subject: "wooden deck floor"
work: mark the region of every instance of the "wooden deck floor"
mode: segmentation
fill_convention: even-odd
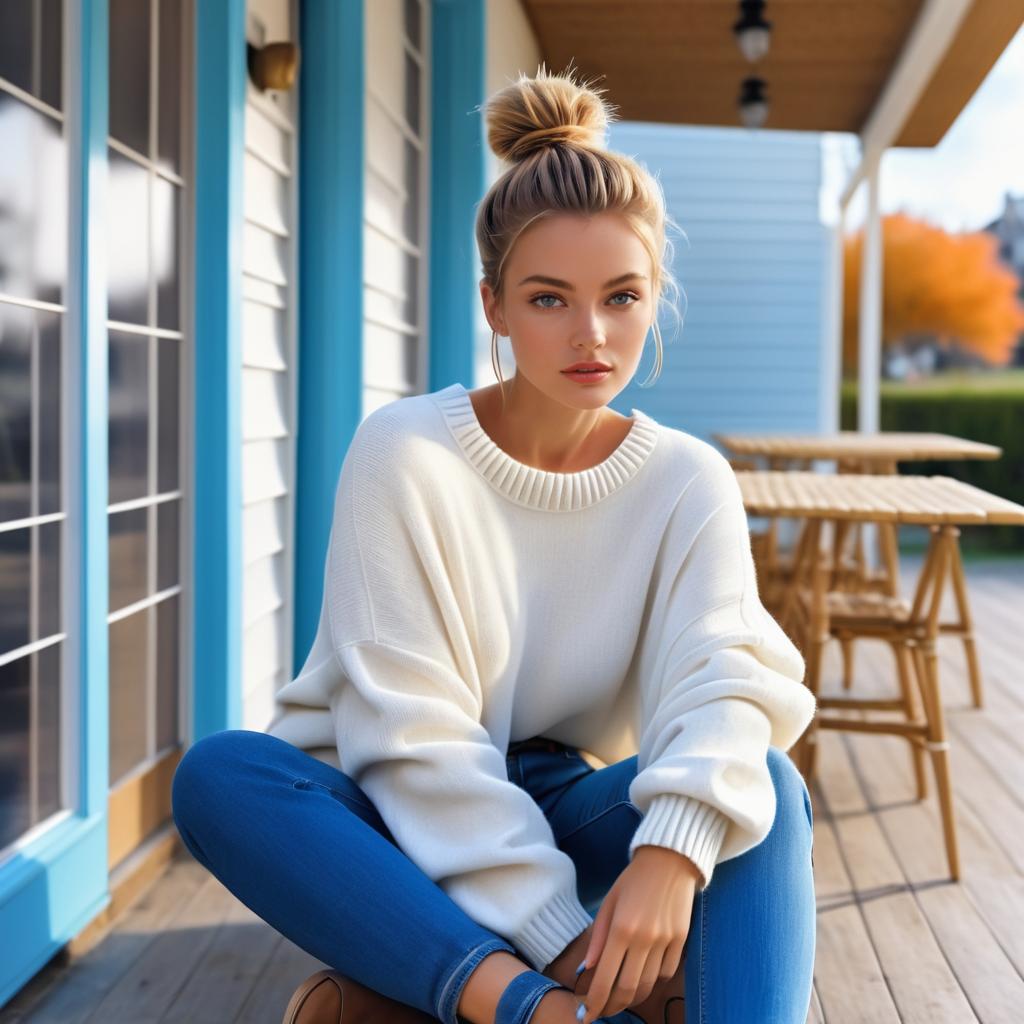
[[[1024,659],[1024,561],[968,563],[967,570],[980,645],[986,707],[971,709],[960,642],[946,637],[941,644],[944,699],[950,734],[963,879],[949,883],[932,776],[927,800],[915,802],[908,748],[896,738],[822,732],[819,777],[812,789],[815,819],[815,864],[818,905],[818,940],[814,996],[808,1021],[832,1024],[922,1022],[929,1024],[1000,1024],[1024,1019],[1024,688],[1020,675]],[[262,922],[185,854],[130,909],[96,948],[70,964],[50,963],[0,1013],[0,1024],[57,1024],[166,1022],[279,1024],[285,1003],[297,982],[322,965]],[[896,694],[891,657],[887,648],[865,643],[856,648],[856,693]],[[904,558],[905,580],[913,580],[918,562]],[[828,679],[837,679],[838,657],[834,657]],[[842,692],[836,682],[826,692]]]

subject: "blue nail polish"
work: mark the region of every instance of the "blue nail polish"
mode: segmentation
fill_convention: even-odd
[[[578,1021],[582,1022],[586,1014],[586,1009],[585,1005],[581,1003],[577,1010],[576,1017]]]
[[[575,972],[575,973],[578,978],[580,974],[583,973],[586,968],[586,958],[578,967]]]

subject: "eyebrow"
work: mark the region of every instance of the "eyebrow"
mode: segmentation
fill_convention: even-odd
[[[519,282],[519,287],[532,281],[561,288],[571,291],[575,290],[574,286],[568,282],[557,278],[537,274],[528,276]],[[646,279],[646,275],[633,272],[628,272],[605,283],[604,288],[608,288],[635,279]]]

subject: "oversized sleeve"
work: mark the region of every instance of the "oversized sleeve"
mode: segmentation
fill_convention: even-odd
[[[475,629],[457,600],[450,573],[454,539],[439,519],[441,481],[425,480],[417,469],[417,440],[406,438],[379,410],[364,421],[346,457],[337,489],[325,581],[325,597],[335,656],[341,671],[329,701],[341,767],[369,797],[405,854],[476,922],[507,939],[539,971],[552,961],[594,920],[577,898],[575,864],[559,849],[546,817],[530,795],[508,779],[505,753],[494,745],[484,723],[484,672],[474,643]]]
[[[775,790],[766,759],[769,745],[788,750],[802,734],[817,711],[815,697],[803,683],[804,663],[800,653],[759,599],[747,520],[738,483],[726,459],[712,447],[700,441],[701,467],[684,487],[668,521],[652,579],[639,668],[640,707],[638,769],[628,795],[644,815],[630,844],[630,858],[641,844],[671,848],[691,859],[703,876],[701,889],[710,882],[715,864],[746,852],[766,838],[775,817]]]

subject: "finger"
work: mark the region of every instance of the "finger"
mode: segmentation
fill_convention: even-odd
[[[590,1024],[604,1013],[604,1008],[615,983],[626,953],[625,943],[612,931],[609,935],[584,1001],[586,1012],[583,1024]]]
[[[662,979],[662,975],[664,960],[664,951],[667,947],[656,946],[652,949],[644,966],[636,991],[628,1004],[623,1009],[644,1002],[650,998],[655,988]]]
[[[614,893],[610,893],[602,903],[595,918],[594,926],[588,946],[585,961],[588,967],[593,968],[601,959],[607,940],[616,902]]]
[[[663,977],[673,977],[678,974],[683,958],[683,951],[685,947],[688,932],[678,937],[667,946],[663,959],[662,972]]]
[[[635,942],[630,945],[616,984],[603,1011],[604,1016],[616,1014],[638,1001],[637,994],[642,986],[644,978],[649,969],[649,964],[654,960],[650,949]],[[661,964],[660,949],[653,970],[655,980],[657,970]]]

